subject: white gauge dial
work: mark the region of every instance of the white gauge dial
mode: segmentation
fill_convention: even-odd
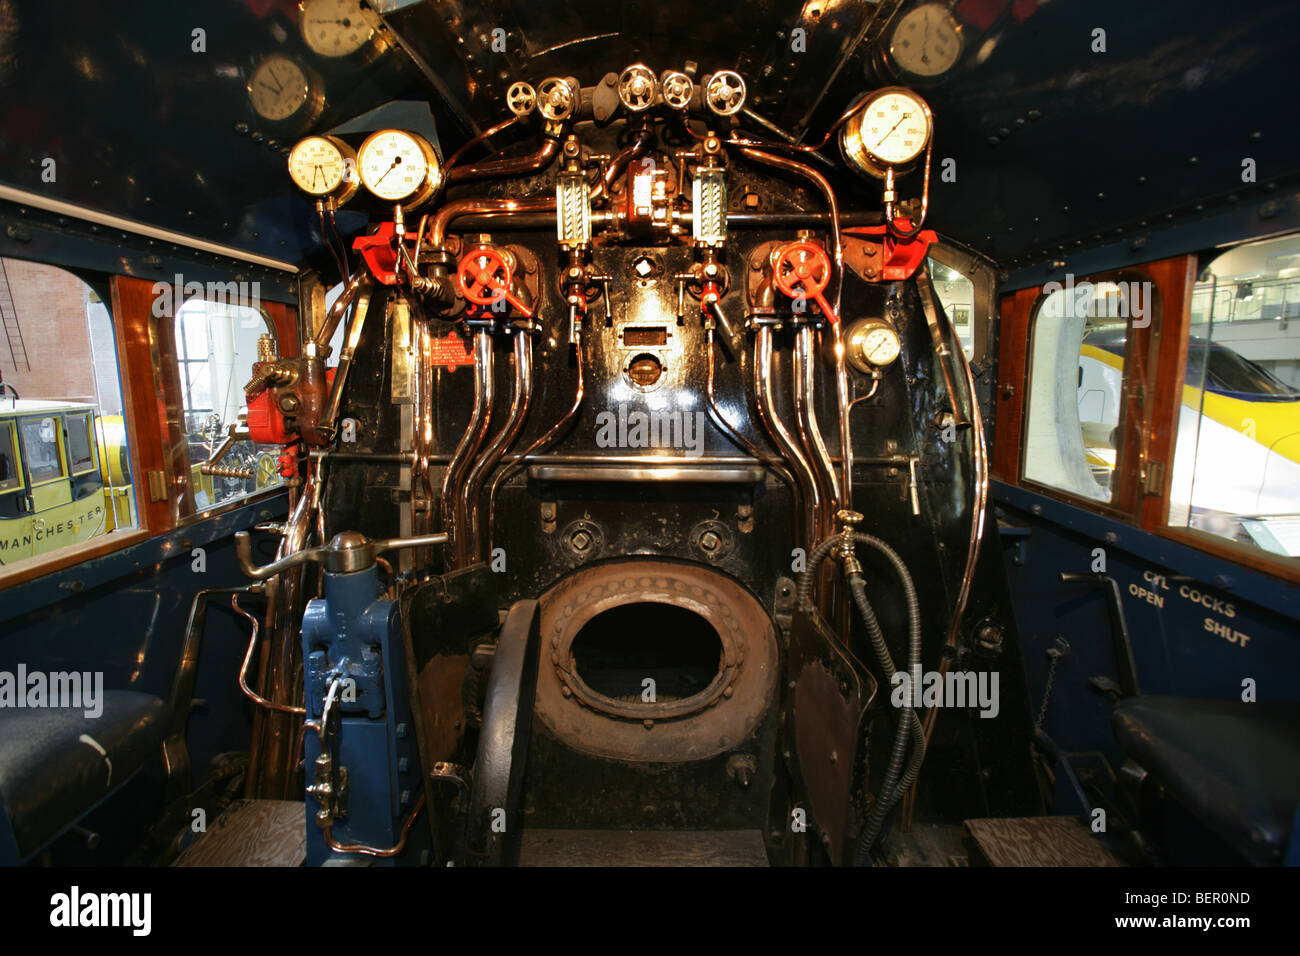
[[[247,85],[250,102],[255,112],[264,119],[275,121],[287,120],[299,112],[308,102],[312,94],[310,81],[304,68],[288,55],[276,53],[264,58],[255,66]]]
[[[901,88],[887,88],[874,94],[846,126],[846,147],[851,156],[857,155],[876,167],[904,166],[912,162],[924,151],[932,133],[932,120],[930,110],[923,100],[911,91]]]
[[[900,69],[916,77],[931,78],[944,74],[956,65],[962,53],[963,43],[959,25],[945,4],[934,2],[923,4],[907,12],[899,21],[889,41],[889,54]]]
[[[309,136],[295,145],[288,158],[288,169],[295,184],[307,194],[318,197],[332,196],[339,203],[345,202],[356,190],[359,180],[355,153],[340,139],[324,136]]]
[[[367,189],[379,199],[389,202],[414,205],[428,198],[441,184],[441,172],[434,150],[425,140],[414,134],[399,130],[383,130],[373,134],[366,139],[358,153],[358,161],[362,180]]]
[[[311,50],[322,57],[335,58],[349,56],[366,46],[374,36],[376,27],[372,14],[361,7],[361,0],[303,0],[300,4],[300,24],[303,40]]]
[[[850,329],[848,336],[848,358],[851,364],[860,371],[867,372],[887,366],[897,360],[901,351],[900,337],[892,326],[882,320],[870,319],[857,324]]]

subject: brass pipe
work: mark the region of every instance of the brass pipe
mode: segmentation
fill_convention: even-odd
[[[482,557],[479,515],[482,486],[488,474],[494,469],[510,446],[518,437],[526,422],[531,403],[533,387],[532,366],[532,338],[530,332],[516,328],[514,346],[514,391],[504,425],[473,466],[466,479],[463,505],[467,517],[469,542],[473,561]]]
[[[261,707],[280,713],[305,715],[305,708],[281,704],[264,698],[256,693],[248,686],[247,677],[257,644],[260,631],[258,619],[239,605],[238,594],[233,594],[230,599],[233,609],[251,623],[251,637],[238,676],[238,681],[241,692],[248,698]]]
[[[516,116],[511,117],[481,132],[470,139],[455,151],[446,161],[443,166],[444,174],[449,175],[459,161],[470,149],[519,122],[520,117]]]
[[[413,808],[402,827],[398,841],[393,847],[381,849],[362,844],[342,844],[335,840],[332,833],[332,826],[325,827],[322,831],[326,843],[332,851],[342,853],[353,853],[384,858],[399,856],[405,848],[413,824],[425,806],[426,794],[422,788]]]
[[[553,160],[559,151],[558,140],[552,137],[546,137],[538,149],[524,156],[486,161],[469,166],[460,166],[449,170],[447,177],[448,184],[452,185],[478,179],[524,175],[541,171]]]
[[[632,162],[648,151],[651,141],[650,130],[643,128],[637,131],[636,137],[631,144],[616,154],[602,175],[598,177],[590,192],[590,198],[593,202],[612,191],[613,184]]]
[[[774,456],[757,446],[727,421],[716,401],[714,387],[716,358],[715,354],[714,329],[707,329],[706,333],[708,372],[706,382],[706,395],[710,414],[718,428],[740,449],[747,452],[761,462],[792,488],[796,487],[794,479],[788,469]]]
[[[455,219],[473,215],[487,218],[506,217],[521,213],[555,211],[555,198],[525,200],[501,199],[464,199],[446,203],[432,219],[429,229],[429,243],[437,248],[444,245],[449,226]]]
[[[490,423],[494,396],[494,362],[492,333],[488,330],[478,330],[474,336],[475,358],[474,401],[472,413],[464,434],[455,449],[444,475],[441,490],[441,507],[444,530],[452,534],[455,547],[455,568],[464,566],[467,553],[466,531],[456,493],[462,474],[482,443],[486,431]],[[450,548],[444,552],[450,564],[453,558]]]
[[[803,325],[796,330],[793,359],[794,398],[797,430],[808,460],[816,465],[815,474],[822,486],[822,506],[818,519],[816,536],[819,541],[834,530],[833,517],[840,500],[839,484],[817,420],[815,406],[815,343],[816,331],[809,325]]]
[[[784,457],[790,463],[800,489],[795,511],[803,516],[796,524],[797,543],[810,554],[816,542],[817,517],[820,513],[821,503],[816,479],[809,464],[797,447],[794,440],[778,415],[772,387],[772,366],[773,334],[771,326],[763,325],[757,327],[755,334],[754,380],[756,404],[761,422]]]
[[[513,456],[494,478],[489,490],[488,517],[488,540],[490,549],[495,538],[495,503],[499,488],[514,471],[532,457],[548,448],[563,435],[577,418],[585,397],[581,328],[578,327],[575,348],[577,371],[577,383],[573,402],[568,412],[545,433],[536,440],[524,451]]]
[[[327,314],[321,326],[312,339],[313,343],[319,346],[327,346],[334,334],[340,321],[363,283],[369,279],[368,272],[364,269],[359,269],[348,281],[344,289]]]

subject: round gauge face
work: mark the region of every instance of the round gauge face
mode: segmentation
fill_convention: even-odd
[[[852,129],[869,159],[882,166],[899,166],[908,164],[917,158],[925,148],[931,135],[931,116],[928,106],[917,96],[908,90],[895,89],[879,92],[865,104]]]
[[[901,349],[899,336],[893,327],[878,320],[870,320],[852,331],[850,338],[850,356],[855,366],[865,371],[871,368],[881,368],[894,362],[899,356]]]
[[[265,119],[275,121],[288,120],[306,105],[311,95],[310,84],[305,70],[292,58],[284,54],[276,53],[263,58],[254,68],[247,85],[251,105],[257,114]]]
[[[332,196],[342,202],[355,191],[358,180],[355,154],[342,141],[332,137],[312,136],[304,139],[294,146],[288,158],[289,173],[295,184],[307,194],[318,197]]]
[[[358,154],[358,161],[362,180],[367,189],[379,199],[392,203],[421,201],[436,189],[442,177],[433,149],[421,138],[401,130],[384,130],[372,134],[363,144]]]
[[[375,33],[375,25],[368,12],[362,9],[361,0],[303,0],[300,4],[300,22],[302,37],[309,48],[322,57],[335,58],[349,56],[366,46]]]
[[[957,22],[945,5],[940,3],[925,3],[911,10],[899,20],[890,40],[889,53],[900,69],[915,76],[927,78],[940,76],[953,68],[961,56],[963,42]]]

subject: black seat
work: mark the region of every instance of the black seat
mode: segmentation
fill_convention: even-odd
[[[31,856],[134,774],[150,756],[159,753],[165,727],[165,705],[161,699],[144,693],[120,690],[103,692],[103,713],[91,719],[80,708],[0,709],[0,793],[21,859]]]
[[[1253,864],[1274,865],[1282,861],[1300,802],[1300,703],[1283,702],[1252,703],[1143,695],[1119,700],[1111,718],[1119,742],[1131,757],[1165,786],[1171,797]]]

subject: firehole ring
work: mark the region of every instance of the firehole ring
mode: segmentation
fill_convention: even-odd
[[[560,581],[540,597],[543,662],[538,681],[537,717],[552,734],[576,750],[633,761],[702,760],[735,747],[752,732],[773,698],[777,659],[775,632],[765,609],[747,590],[716,570],[683,562],[641,559],[587,566]],[[687,687],[704,681],[704,659],[716,647],[718,663],[703,689],[648,702],[640,697],[640,679],[617,697],[596,688],[610,689],[609,680],[594,678],[591,662],[598,646],[607,664],[625,678],[651,659],[650,669],[678,664],[688,671],[675,686]],[[645,613],[662,616],[670,624],[695,630],[694,646],[682,634],[667,635],[655,649],[645,649],[618,672],[619,662],[607,656],[628,645],[627,635],[592,634],[590,629],[628,624],[628,612]],[[587,664],[583,664],[583,641],[588,641]],[[653,635],[653,628],[643,625],[637,632]],[[667,654],[668,665],[656,652]]]

